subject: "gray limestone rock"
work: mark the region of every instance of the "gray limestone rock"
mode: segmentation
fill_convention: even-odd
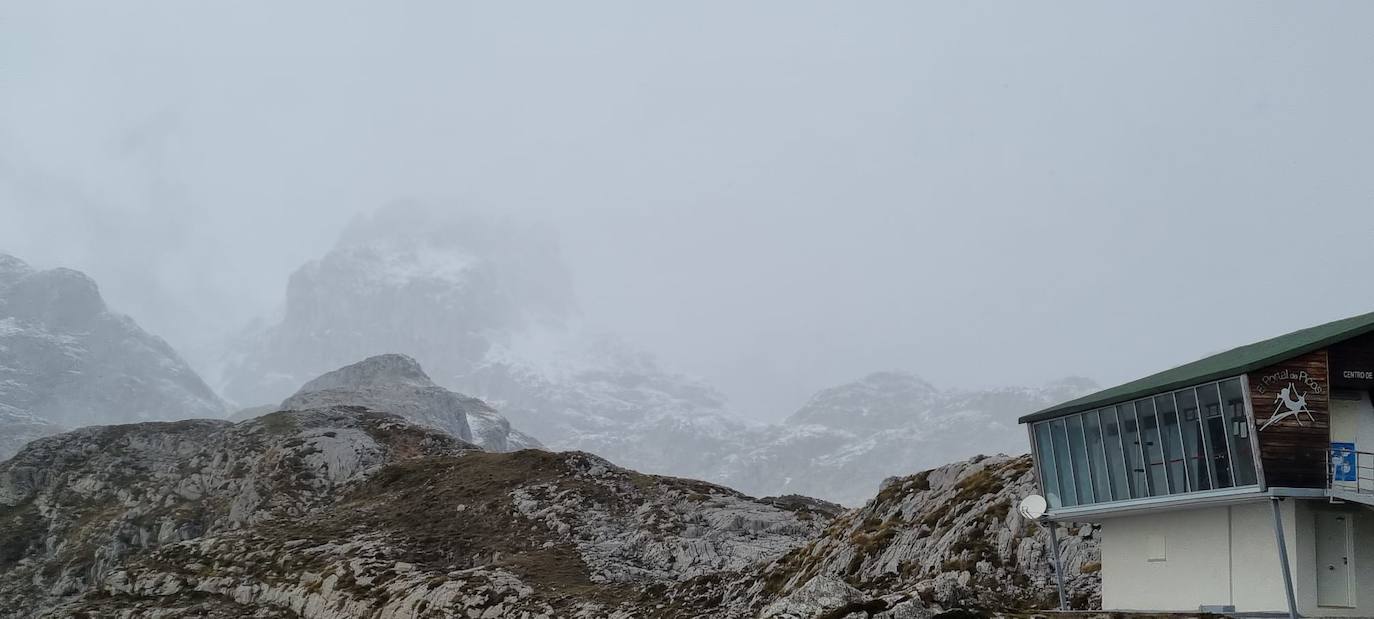
[[[306,409],[340,405],[360,406],[400,415],[417,424],[446,432],[463,440],[472,442],[490,451],[508,451],[542,447],[537,440],[511,428],[508,421],[483,401],[452,392],[435,384],[413,358],[399,354],[386,354],[372,357],[325,374],[307,383],[296,393],[282,402],[280,408],[287,410]]]

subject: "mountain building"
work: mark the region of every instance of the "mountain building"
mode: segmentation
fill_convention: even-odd
[[[1194,612],[1204,610],[1320,616],[1374,616],[1374,504],[1374,326],[1374,312],[1325,324],[1244,346],[1060,404],[1020,418],[1029,433],[1039,486],[1050,505],[1046,517],[1054,522],[1100,523],[1102,538],[1102,607],[1109,610]]]

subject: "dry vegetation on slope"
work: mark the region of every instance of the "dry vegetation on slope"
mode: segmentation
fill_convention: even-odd
[[[1021,519],[1010,506],[1031,488],[1028,458],[981,458],[890,481],[864,508],[847,511],[802,496],[755,499],[706,482],[639,474],[585,453],[536,451],[491,453],[399,417],[346,406],[320,410],[279,412],[246,422],[194,421],[89,428],[37,441],[0,468],[0,604],[10,616],[50,616],[561,617],[930,617],[937,608],[1025,609],[1045,606],[1052,592],[1043,533]],[[1096,544],[1086,527],[1064,540],[1065,561],[1078,604],[1090,605],[1096,588]]]

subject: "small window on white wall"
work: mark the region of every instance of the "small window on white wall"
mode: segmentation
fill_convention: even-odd
[[[1162,562],[1167,561],[1167,547],[1165,534],[1159,533],[1153,533],[1148,536],[1147,543],[1147,561],[1152,562]]]

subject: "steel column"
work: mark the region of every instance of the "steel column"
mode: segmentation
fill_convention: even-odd
[[[1049,530],[1050,540],[1050,544],[1052,548],[1052,557],[1059,599],[1059,610],[1064,611],[1068,610],[1068,607],[1060,556],[1059,546],[1056,532],[1057,528],[1057,523],[1053,521],[1047,521],[1046,525]]]
[[[1286,545],[1281,513],[1280,498],[1271,496],[1271,502],[1274,528],[1281,566],[1289,614],[1290,619],[1299,619],[1296,604],[1292,577]]]

